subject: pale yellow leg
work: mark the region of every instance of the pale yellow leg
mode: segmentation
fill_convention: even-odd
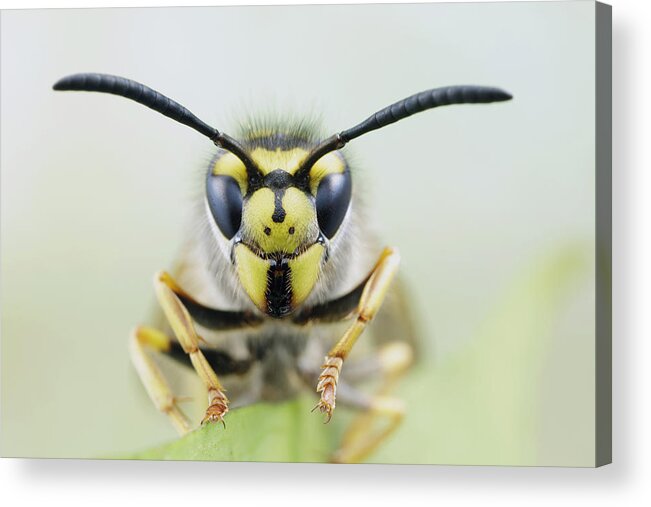
[[[162,373],[149,353],[148,350],[166,352],[170,347],[169,337],[156,329],[145,327],[139,327],[132,332],[130,340],[130,351],[132,361],[140,378],[152,401],[159,410],[167,415],[178,432],[182,435],[189,431],[188,421],[177,405],[177,401]]]
[[[364,411],[357,415],[346,431],[339,448],[332,457],[333,462],[346,463],[361,462],[370,454],[392,433],[397,429],[402,421],[405,412],[404,403],[400,400],[387,395],[414,360],[411,347],[402,341],[385,345],[380,351],[378,357],[381,368],[382,382],[375,395],[371,396],[363,407]],[[384,426],[377,430],[375,425],[386,421]]]
[[[355,320],[347,330],[344,335],[330,351],[325,359],[317,386],[317,392],[321,393],[321,398],[316,407],[323,413],[327,414],[327,421],[331,419],[335,406],[337,381],[344,361],[358,338],[378,311],[386,295],[387,291],[399,265],[399,255],[396,249],[385,248],[372,271],[361,295]]]
[[[339,448],[333,455],[331,460],[336,463],[358,463],[363,461],[389,436],[399,427],[403,419],[405,410],[403,402],[397,398],[381,396],[371,398],[369,409],[358,415],[347,431]],[[374,426],[386,419],[387,423],[383,428],[377,429]]]
[[[197,334],[189,313],[175,293],[181,291],[169,274],[162,272],[156,274],[154,281],[157,297],[165,315],[176,337],[185,353],[189,355],[192,364],[199,377],[207,388],[209,405],[201,423],[219,421],[223,423],[223,419],[228,410],[228,400],[216,374],[209,364],[199,347],[200,338]]]

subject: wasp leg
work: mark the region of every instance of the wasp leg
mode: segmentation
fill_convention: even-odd
[[[167,273],[161,272],[156,275],[154,282],[157,295],[164,314],[179,342],[172,341],[165,333],[149,327],[138,327],[132,334],[130,345],[132,360],[141,379],[153,402],[158,409],[168,414],[177,430],[182,434],[190,430],[187,419],[177,406],[176,401],[166,380],[149,352],[157,351],[162,352],[193,367],[208,390],[209,406],[202,422],[211,421],[221,421],[228,410],[228,402],[214,369],[223,374],[244,373],[250,368],[250,362],[232,359],[227,353],[216,350],[207,350],[208,361],[198,345],[201,339],[196,333],[192,320],[207,328],[215,330],[223,330],[254,326],[260,323],[260,319],[249,312],[235,312],[210,308],[202,305],[181,289]]]
[[[325,359],[316,389],[321,395],[320,400],[316,407],[327,416],[326,422],[331,419],[335,406],[337,382],[344,361],[350,352],[356,341],[369,323],[377,313],[386,295],[387,291],[399,265],[399,254],[395,249],[385,248],[365,284],[358,303],[354,321],[349,327],[344,335],[330,351]]]
[[[156,273],[154,282],[157,296],[164,313],[180,345],[188,356],[195,370],[207,389],[209,406],[201,423],[222,421],[228,410],[228,400],[216,374],[209,364],[199,347],[200,338],[196,332],[190,314],[176,293],[184,294],[172,279],[170,275],[164,272]]]
[[[363,461],[387,438],[399,427],[404,417],[405,410],[403,401],[393,397],[383,396],[372,396],[357,405],[365,411],[358,415],[346,432],[339,448],[331,457],[331,463],[359,463]],[[377,423],[384,419],[388,420],[385,426],[379,429],[374,429]]]
[[[403,419],[405,411],[404,403],[399,399],[388,396],[375,396],[360,392],[342,382],[340,394],[341,403],[358,408],[362,410],[346,430],[339,447],[330,457],[330,463],[361,463],[386,440],[400,425]]]
[[[173,393],[163,374],[152,357],[151,352],[162,353],[186,367],[194,368],[190,358],[185,352],[180,344],[172,340],[163,332],[151,327],[139,326],[132,332],[130,342],[130,349],[132,361],[140,378],[154,405],[162,412],[168,415],[177,431],[182,435],[188,432],[190,428],[187,418],[178,407],[177,403],[179,399]],[[210,365],[219,375],[244,374],[250,369],[252,363],[251,359],[241,360],[235,359],[225,352],[215,349],[209,349],[202,351]]]
[[[154,351],[167,352],[170,348],[171,342],[168,336],[156,329],[145,327],[138,327],[132,333],[130,341],[130,349],[132,361],[141,380],[152,401],[157,408],[168,416],[176,429],[182,435],[188,432],[190,428],[186,417],[177,406],[177,401],[162,373],[148,351]]]
[[[340,392],[341,402],[354,407],[360,408],[364,411],[357,415],[346,430],[339,448],[333,455],[331,461],[339,463],[351,463],[364,461],[376,448],[398,428],[402,421],[405,411],[403,402],[396,398],[390,397],[389,393],[403,374],[407,371],[413,360],[413,354],[411,346],[403,342],[395,342],[384,345],[372,360],[375,366],[374,371],[380,374],[382,378],[381,383],[375,394],[369,395],[358,390],[347,384],[342,384]],[[385,418],[387,422],[377,430],[376,425],[382,423]]]

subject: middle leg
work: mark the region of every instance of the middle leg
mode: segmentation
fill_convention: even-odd
[[[411,346],[404,342],[389,342],[381,347],[375,356],[357,362],[371,362],[371,369],[365,368],[363,364],[354,365],[362,368],[356,380],[360,381],[369,376],[379,377],[380,383],[375,392],[370,395],[344,383],[340,385],[339,397],[343,403],[361,409],[347,428],[339,447],[332,457],[332,462],[345,463],[361,462],[400,426],[405,413],[404,402],[389,395],[397,381],[403,376],[413,361],[413,352]],[[345,380],[353,380],[349,374]]]

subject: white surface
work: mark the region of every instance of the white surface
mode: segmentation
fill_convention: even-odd
[[[58,460],[1,460],[0,465],[0,498],[3,505],[117,505],[239,504],[263,502],[267,505],[320,504],[322,499],[333,505],[368,503],[383,505],[421,501],[435,504],[528,505],[640,505],[651,500],[649,453],[651,438],[646,430],[651,426],[648,388],[651,384],[648,362],[651,357],[650,330],[646,317],[651,281],[648,264],[642,261],[651,257],[650,229],[645,220],[651,210],[646,193],[651,186],[648,169],[651,165],[647,147],[649,123],[648,91],[651,87],[648,70],[650,6],[642,0],[613,0],[614,90],[613,266],[614,344],[614,464],[600,469],[538,469],[398,466],[330,467],[322,465],[296,465],[109,462]],[[61,6],[125,6],[127,2],[63,2]],[[141,1],[136,5],[208,5],[222,2],[176,2]],[[2,7],[46,6],[45,2],[1,2]],[[35,399],[35,415],[47,423],[47,414],[38,414]]]

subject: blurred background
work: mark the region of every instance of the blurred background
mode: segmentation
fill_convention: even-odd
[[[178,100],[207,122],[227,132],[235,132],[238,119],[250,113],[282,111],[320,116],[327,132],[348,127],[389,103],[421,90],[455,83],[501,86],[515,95],[513,102],[488,106],[454,106],[422,114],[364,137],[346,149],[358,164],[353,183],[363,190],[376,227],[386,243],[401,248],[402,268],[424,341],[421,364],[398,388],[410,411],[403,426],[371,461],[411,463],[562,465],[590,466],[594,461],[594,169],[594,7],[592,2],[534,3],[4,11],[1,18],[1,141],[2,454],[6,456],[83,457],[122,456],[175,439],[174,430],[149,402],[128,360],[127,339],[131,327],[146,320],[154,304],[152,273],[170,267],[178,250],[212,150],[202,136],[127,100],[99,95],[53,93],[50,86],[63,75],[87,70],[135,78]]]

